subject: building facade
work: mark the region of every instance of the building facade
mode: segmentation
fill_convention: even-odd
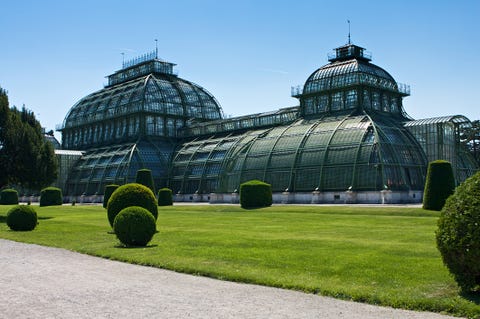
[[[274,201],[310,203],[333,202],[371,203],[421,202],[428,162],[435,159],[446,159],[453,163],[457,184],[478,170],[474,161],[460,143],[460,132],[472,123],[461,115],[414,121],[403,109],[403,98],[410,94],[410,87],[395,81],[389,73],[371,62],[371,55],[359,46],[348,44],[337,48],[329,58],[329,63],[313,72],[302,86],[292,88],[292,96],[298,99],[298,105],[271,112],[224,119],[220,105],[212,95],[202,87],[179,77],[173,70],[174,64],[160,60],[154,53],[124,64],[122,69],[109,76],[106,88],[85,97],[72,107],[61,126],[63,149],[83,151],[82,155],[65,177],[64,192],[71,196],[102,194],[105,185],[113,183],[122,184],[134,181],[136,171],[141,168],[151,169],[157,187],[171,187],[177,201],[236,202],[240,183],[258,178],[271,184],[274,192]]]

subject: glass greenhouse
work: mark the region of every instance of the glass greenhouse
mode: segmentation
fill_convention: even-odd
[[[259,179],[272,184],[275,201],[295,202],[417,202],[421,200],[428,160],[446,159],[452,162],[459,183],[478,169],[460,143],[459,131],[472,123],[462,115],[415,121],[406,114],[401,100],[411,93],[408,85],[397,83],[388,72],[371,63],[371,55],[359,46],[348,44],[336,49],[328,64],[313,72],[302,86],[292,88],[292,96],[299,100],[298,105],[271,112],[223,119],[222,110],[215,98],[203,88],[179,77],[173,70],[174,64],[159,59],[154,53],[126,63],[123,68],[108,77],[108,85],[103,89],[85,97],[72,107],[60,129],[63,135],[62,148],[70,150],[80,150],[84,153],[69,172],[64,187],[66,193],[72,196],[102,194],[106,184],[114,183],[121,184],[133,181],[137,170],[141,168],[152,169],[156,187],[170,187],[176,195],[176,200],[236,201],[240,183],[253,179]]]

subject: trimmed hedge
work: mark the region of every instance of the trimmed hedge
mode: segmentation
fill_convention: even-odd
[[[173,199],[172,190],[168,188],[161,188],[158,193],[158,205],[161,206],[168,206],[173,205]]]
[[[36,211],[30,206],[22,205],[18,205],[8,210],[6,218],[6,222],[8,226],[11,230],[18,231],[30,231],[34,229],[38,223]]]
[[[136,183],[141,184],[151,189],[154,194],[155,194],[155,188],[152,174],[151,170],[147,169],[141,169],[137,171],[136,176]]]
[[[428,167],[423,199],[423,207],[424,209],[440,211],[443,207],[447,198],[454,192],[455,186],[455,181],[452,167],[450,162],[443,160],[437,160],[429,163]]]
[[[438,228],[436,232],[436,242],[444,263],[452,274],[460,287],[465,291],[480,290],[480,171],[463,183],[456,189],[453,195],[448,198],[442,211],[438,223]]]
[[[272,189],[270,184],[257,180],[252,180],[244,183],[240,185],[240,203],[242,208],[252,208],[267,207],[272,205]]]
[[[48,187],[43,189],[42,188],[40,195],[40,206],[49,206],[62,205],[63,203],[63,197],[62,192],[60,188],[52,187]]]
[[[115,218],[113,226],[114,231],[117,237],[124,245],[131,246],[146,246],[156,232],[156,221],[152,214],[144,208],[137,206],[131,206],[122,210]]]
[[[106,185],[104,190],[103,207],[106,208],[107,208],[108,201],[113,193],[120,185],[114,184],[109,184],[111,185]]]
[[[116,216],[125,208],[132,206],[139,206],[148,210],[156,220],[158,215],[158,208],[155,196],[149,188],[143,185],[136,183],[129,183],[131,184],[126,184],[119,187],[114,191],[109,200],[107,206],[107,214],[109,222],[112,227]]]
[[[16,190],[12,189],[5,189],[0,192],[0,205],[14,205],[18,204],[18,193]]]

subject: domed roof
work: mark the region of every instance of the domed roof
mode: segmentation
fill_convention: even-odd
[[[147,112],[153,115],[169,115],[186,119],[213,120],[222,118],[222,110],[215,98],[205,89],[198,85],[177,76],[172,73],[158,72],[144,72],[140,68],[141,76],[131,76],[127,69],[120,71],[109,77],[110,85],[83,98],[72,107],[64,120],[63,129],[76,127],[96,122],[140,112]],[[126,78],[126,81],[119,81],[120,77]],[[159,61],[148,61],[154,63]]]
[[[303,93],[306,94],[353,85],[363,84],[379,86],[383,88],[397,91],[398,89],[397,83],[389,73],[380,67],[366,61],[354,58],[346,61],[337,61],[321,67],[311,74],[305,83]]]

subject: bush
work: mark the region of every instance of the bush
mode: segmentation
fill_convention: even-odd
[[[168,188],[163,188],[159,190],[158,195],[158,205],[161,206],[168,206],[173,205],[173,199],[172,190]]]
[[[151,170],[147,169],[141,169],[137,171],[136,176],[136,183],[141,184],[149,188],[150,188],[155,195],[155,188]]]
[[[271,185],[261,181],[257,180],[252,180],[244,183],[240,185],[240,203],[242,208],[252,208],[267,207],[272,205],[272,190]]]
[[[109,222],[112,227],[116,216],[125,208],[132,206],[139,206],[148,210],[156,220],[158,215],[158,210],[156,198],[152,191],[147,187],[143,185],[135,183],[130,183],[119,187],[114,191],[109,200],[107,206],[107,213]]]
[[[0,204],[3,205],[14,205],[18,204],[18,193],[16,190],[12,189],[5,189],[0,192]]]
[[[61,189],[54,187],[49,187],[42,189],[40,195],[40,206],[47,206],[62,205],[63,201],[63,197]]]
[[[114,184],[109,184],[111,185],[106,185],[104,190],[103,207],[106,208],[107,208],[108,201],[113,193],[119,186],[120,185]]]
[[[480,171],[463,183],[456,189],[453,195],[448,198],[442,211],[438,223],[438,228],[436,232],[436,242],[444,263],[453,275],[458,284],[464,291],[480,289]]]
[[[443,207],[447,198],[454,192],[455,186],[455,181],[452,167],[450,162],[442,160],[438,160],[429,163],[428,167],[426,180],[423,199],[423,207],[424,209],[440,211]]]
[[[115,218],[113,228],[117,237],[124,245],[131,246],[146,246],[156,232],[156,221],[152,214],[144,208],[137,206],[133,206],[123,209]]]
[[[7,213],[6,222],[8,226],[11,230],[18,231],[31,231],[36,227],[37,223],[37,215],[35,210],[31,206],[21,205],[17,205],[9,210]]]

